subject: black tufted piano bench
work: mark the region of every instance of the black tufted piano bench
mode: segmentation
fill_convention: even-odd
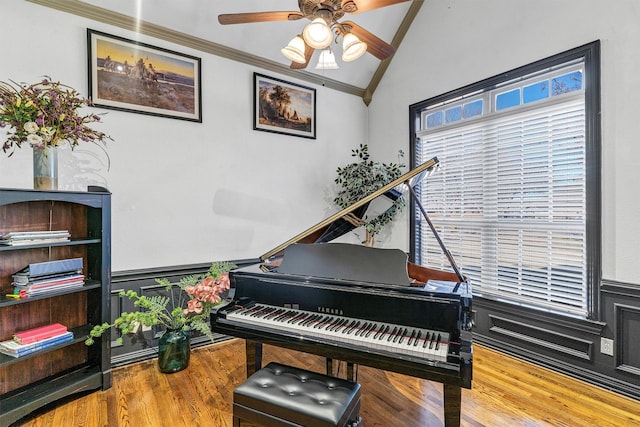
[[[358,427],[362,425],[359,415],[360,407],[360,384],[351,381],[336,378],[272,362],[257,371],[233,391],[233,427],[241,427],[241,420],[267,427],[292,427],[296,426],[313,427]]]

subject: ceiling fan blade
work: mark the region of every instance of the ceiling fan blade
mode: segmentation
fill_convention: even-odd
[[[391,56],[395,53],[396,49],[392,46],[368,31],[351,21],[344,21],[342,24],[351,28],[350,32],[359,38],[363,42],[367,43],[367,52],[379,59],[383,60]]]
[[[302,18],[303,16],[299,11],[273,11],[269,12],[254,12],[244,13],[222,14],[218,15],[218,22],[223,25],[249,23],[259,22],[278,21],[297,20]]]
[[[305,62],[303,63],[299,63],[292,61],[290,67],[292,69],[303,69],[307,67],[315,49],[308,45],[305,40]]]
[[[342,0],[342,7],[347,13],[354,14],[360,13],[384,7],[408,1],[410,0]],[[356,10],[352,12],[353,6],[348,4],[353,2],[356,6]]]

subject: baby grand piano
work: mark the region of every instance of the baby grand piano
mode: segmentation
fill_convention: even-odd
[[[353,380],[353,365],[362,365],[443,383],[445,426],[460,426],[461,388],[472,388],[471,287],[461,274],[419,202],[419,207],[451,264],[454,272],[426,268],[408,262],[407,254],[397,249],[381,249],[343,243],[327,243],[357,227],[372,202],[379,197],[399,197],[397,189],[403,185],[415,197],[412,186],[415,179],[420,179],[439,165],[437,158],[433,158],[377,191],[298,235],[262,256],[255,264],[230,272],[232,299],[211,318],[212,326],[216,332],[246,339],[247,376],[260,367],[263,343],[327,357],[327,370],[331,369],[332,359],[346,361],[349,368],[347,376]]]

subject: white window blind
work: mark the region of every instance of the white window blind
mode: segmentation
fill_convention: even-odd
[[[426,123],[418,134],[417,163],[437,155],[441,163],[441,169],[424,181],[419,189],[421,200],[441,237],[461,268],[463,274],[470,278],[474,294],[535,308],[582,317],[587,316],[585,132],[585,107],[584,92],[583,88],[540,101],[496,112],[491,110],[493,93],[487,92],[484,115],[446,127],[429,129]],[[450,266],[418,211],[416,217],[416,251],[421,264],[445,269]]]

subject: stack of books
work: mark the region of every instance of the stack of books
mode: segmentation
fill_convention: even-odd
[[[0,245],[9,245],[13,246],[46,243],[61,242],[70,240],[70,233],[66,230],[58,230],[56,231],[36,231],[14,232],[10,232],[0,235]]]
[[[72,341],[74,337],[72,332],[67,330],[67,326],[57,323],[47,325],[15,333],[13,339],[0,342],[0,353],[14,357],[19,357],[27,355],[40,350],[59,345],[66,342]]]
[[[83,258],[74,258],[30,264],[26,267],[13,275],[14,294],[20,294],[22,290],[28,296],[40,295],[40,294],[84,286],[83,263]]]

